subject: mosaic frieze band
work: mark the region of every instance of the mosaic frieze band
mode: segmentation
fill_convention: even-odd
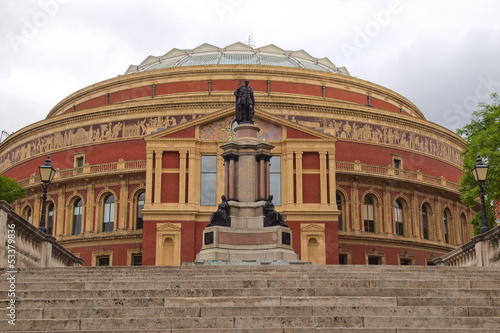
[[[191,116],[179,115],[175,116],[163,116],[135,119],[98,124],[66,130],[38,138],[15,148],[0,157],[0,172],[19,162],[41,154],[49,153],[55,150],[77,146],[127,138],[141,137],[153,132],[178,125],[199,117],[195,115]],[[318,129],[335,137],[379,144],[385,144],[428,154],[444,159],[460,166],[462,162],[458,149],[429,137],[411,132],[385,126],[342,120],[313,117],[287,116],[286,118],[299,124]],[[231,128],[233,121],[232,116],[200,127],[200,140],[234,140],[234,134]],[[270,141],[282,139],[282,132],[281,127],[255,119],[257,124],[261,129],[259,137]]]

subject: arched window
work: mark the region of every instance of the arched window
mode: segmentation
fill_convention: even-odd
[[[374,202],[371,196],[365,196],[363,207],[364,223],[364,230],[367,232],[375,232],[374,207]]]
[[[403,206],[400,200],[396,200],[395,203],[395,218],[396,234],[402,236],[404,236],[404,232],[403,213]]]
[[[344,230],[343,221],[342,203],[342,199],[341,195],[337,193],[336,196],[336,200],[337,208],[340,212],[340,214],[338,218],[338,230]]]
[[[73,235],[77,235],[81,233],[82,215],[82,201],[83,200],[79,199],[75,201],[73,208],[73,226],[72,233]]]
[[[103,229],[102,227],[103,232],[112,231],[114,227],[115,205],[114,195],[109,195],[104,199],[103,218]]]
[[[448,208],[447,210],[446,208],[443,215],[444,233],[444,241],[447,243],[449,243],[449,226],[450,216]]]
[[[429,240],[429,225],[428,210],[426,205],[424,204],[422,207],[422,218],[423,234],[423,238]]]
[[[136,210],[137,208],[136,225],[136,229],[143,229],[143,218],[140,212],[144,207],[145,201],[145,192],[143,192],[138,196]]]
[[[53,235],[54,219],[54,203],[49,203],[47,210],[47,222],[46,224],[47,234],[52,235]]]
[[[30,207],[26,207],[23,216],[24,214],[25,219],[30,223],[32,223],[32,214],[31,209]]]

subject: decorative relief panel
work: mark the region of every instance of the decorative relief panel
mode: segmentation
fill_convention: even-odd
[[[30,142],[17,147],[10,151],[4,154],[0,158],[0,172],[14,164],[21,161],[43,153],[49,153],[53,150],[94,143],[103,142],[125,138],[141,137],[159,130],[178,125],[188,121],[187,116],[161,116],[155,117],[105,123],[71,129],[38,138]],[[196,115],[188,117],[194,119]]]
[[[235,117],[228,117],[212,123],[206,125],[200,126],[200,140],[217,140],[226,141],[233,140],[236,138],[232,128]],[[259,119],[254,118],[255,125],[259,126],[260,130],[258,134],[258,138],[263,139],[267,141],[276,141],[281,140],[282,136],[282,127],[270,123],[264,122]]]
[[[342,120],[306,117],[291,117],[290,120],[309,127],[320,129],[329,134],[338,138],[342,138],[382,144],[386,144],[430,154],[447,160],[458,165],[462,164],[459,150],[445,143],[440,142],[432,138],[421,135],[411,132],[389,127]]]

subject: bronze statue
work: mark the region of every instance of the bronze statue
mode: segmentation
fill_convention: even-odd
[[[210,223],[206,226],[216,226],[214,225],[229,227],[231,226],[231,221],[229,213],[229,206],[226,198],[223,194],[221,198],[222,202],[218,205],[218,210],[211,214]]]
[[[254,97],[253,90],[249,85],[249,80],[245,80],[245,85],[240,87],[233,93],[236,97],[236,121],[238,124],[245,123],[249,123],[253,124],[254,107],[255,103]]]
[[[275,206],[272,202],[273,198],[273,195],[270,195],[268,199],[263,208],[265,217],[264,220],[264,226],[266,227],[278,225],[281,226],[288,227],[285,222],[283,214],[275,210]]]

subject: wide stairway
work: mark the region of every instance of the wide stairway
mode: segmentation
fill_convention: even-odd
[[[253,265],[249,266],[114,267],[23,269],[15,275],[15,326],[8,323],[9,303],[7,275],[2,271],[0,290],[0,331],[37,332],[163,332],[172,333],[205,332],[299,333],[314,332],[412,332],[500,332],[500,268],[388,266]]]

